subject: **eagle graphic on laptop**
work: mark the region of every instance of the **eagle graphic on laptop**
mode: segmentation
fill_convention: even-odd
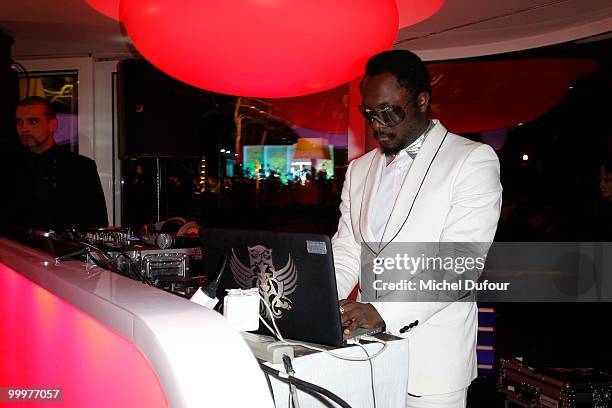
[[[286,265],[281,269],[276,269],[273,263],[272,254],[272,249],[266,247],[262,245],[256,245],[252,247],[247,247],[249,255],[249,260],[250,266],[247,266],[242,263],[232,247],[232,255],[230,261],[230,267],[235,280],[242,289],[259,288],[259,293],[268,304],[272,312],[271,317],[267,308],[261,302],[260,309],[266,319],[271,321],[272,315],[276,319],[282,318],[283,310],[291,310],[292,306],[292,302],[289,297],[295,290],[297,285],[298,272],[290,253]]]

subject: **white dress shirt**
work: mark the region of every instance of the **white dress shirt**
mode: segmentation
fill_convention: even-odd
[[[429,130],[429,127],[420,137],[407,147],[399,152],[388,165],[383,160],[380,166],[383,166],[381,173],[381,177],[378,183],[378,189],[374,200],[372,212],[372,231],[378,242],[381,241],[389,220],[392,211],[396,203],[398,195],[414,160],[411,156],[416,156]]]

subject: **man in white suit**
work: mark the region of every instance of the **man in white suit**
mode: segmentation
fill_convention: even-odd
[[[341,214],[338,230],[332,240],[342,321],[347,334],[359,327],[370,328],[384,325],[389,333],[411,339],[407,407],[465,407],[467,388],[477,374],[476,354],[477,308],[474,301],[406,301],[406,294],[395,291],[378,292],[369,304],[345,299],[357,284],[364,281],[360,259],[362,247],[377,257],[377,248],[372,243],[432,242],[439,243],[471,243],[484,257],[495,234],[500,211],[502,190],[499,178],[499,161],[492,148],[448,132],[440,122],[429,118],[431,93],[430,78],[425,65],[414,53],[402,50],[382,52],[371,58],[366,67],[366,75],[361,84],[362,103],[360,109],[380,147],[351,162],[347,171],[342,193]]]

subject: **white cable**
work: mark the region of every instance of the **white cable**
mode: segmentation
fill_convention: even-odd
[[[374,372],[373,365],[371,361],[369,361],[370,370],[371,386],[373,402],[373,408],[377,407],[375,391],[374,378]],[[364,346],[359,343],[356,344],[363,350],[367,357],[369,354],[367,350]]]
[[[299,342],[291,342],[284,339],[279,330],[276,324],[276,322],[270,307],[260,293],[259,296],[270,315],[274,329],[274,331],[260,315],[259,318],[268,329],[272,333],[284,344],[292,346],[299,346],[324,353],[336,358],[348,361],[354,361],[358,362],[363,361],[368,361],[373,359],[382,353],[387,347],[387,343],[384,341],[371,336],[360,336],[361,339],[382,344],[382,348],[372,355],[367,357],[350,357],[341,355],[325,349]],[[351,339],[354,340],[358,342],[358,339]]]
[[[297,394],[297,388],[294,384],[290,384],[290,393],[291,401],[293,408],[300,408],[299,402]],[[291,408],[291,405],[288,407]]]
[[[277,335],[275,330],[270,327],[269,325],[261,315],[260,314],[259,319],[272,334],[278,338],[278,335]]]

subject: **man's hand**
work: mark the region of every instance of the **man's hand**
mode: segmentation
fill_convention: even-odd
[[[376,309],[370,304],[361,303],[346,299],[344,299],[339,302],[341,313],[341,323],[343,327],[347,326],[344,331],[345,336],[349,334],[359,327],[369,329],[382,326],[384,325],[384,321]]]

